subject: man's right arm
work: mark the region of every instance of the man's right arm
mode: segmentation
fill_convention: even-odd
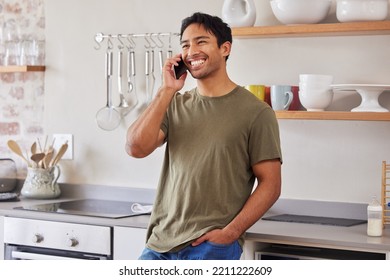
[[[173,97],[184,85],[184,82],[186,78],[186,73],[180,79],[176,80],[173,73],[172,66],[177,64],[180,59],[180,55],[176,55],[175,57],[168,59],[164,65],[163,78],[163,84],[158,90],[156,95],[150,104],[134,123],[129,127],[127,132],[125,150],[131,156],[138,158],[146,157],[158,147],[162,145],[164,140],[165,136],[160,128],[166,112]]]

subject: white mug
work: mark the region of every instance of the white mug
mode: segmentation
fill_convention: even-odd
[[[289,107],[293,99],[293,95],[291,86],[287,85],[272,85],[270,90],[271,100],[271,105],[274,110],[288,110]]]

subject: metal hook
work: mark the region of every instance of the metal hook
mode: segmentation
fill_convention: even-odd
[[[133,34],[129,34],[127,37],[127,40],[129,44],[129,47],[127,48],[131,49],[135,49],[136,47],[136,43],[133,38]]]
[[[123,49],[125,45],[121,38],[122,35],[120,34],[117,35],[117,40],[118,40],[120,44],[118,44],[118,48],[121,49]]]
[[[95,36],[95,40],[96,44],[95,48],[94,46],[95,50],[99,50],[101,47],[101,43],[103,42],[104,38],[104,37],[103,33],[98,33]]]
[[[156,42],[153,38],[153,34],[150,33],[149,36],[149,38],[153,44],[151,47],[154,49],[157,45],[158,46]]]
[[[147,36],[144,37],[144,38],[148,44],[143,46],[146,46],[144,47],[148,49],[152,47],[150,41],[149,41]]]
[[[109,35],[108,37],[107,46],[108,51],[109,50],[113,49],[113,45],[114,46],[111,40],[111,35]]]
[[[164,47],[164,43],[161,38],[160,35],[161,37],[161,33],[158,33],[157,36],[157,40],[161,43],[159,44],[158,45],[156,41],[154,41],[158,48],[163,48]]]

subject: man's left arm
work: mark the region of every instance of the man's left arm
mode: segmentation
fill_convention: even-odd
[[[205,234],[192,243],[193,247],[207,240],[213,242],[221,244],[230,244],[236,240],[248,229],[261,218],[276,201],[279,197],[281,192],[281,163],[279,159],[272,160],[268,160],[257,163],[252,167],[255,176],[256,176],[258,184],[239,213],[225,228],[213,230]]]

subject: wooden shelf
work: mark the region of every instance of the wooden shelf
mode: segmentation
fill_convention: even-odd
[[[306,111],[275,111],[276,115],[278,119],[291,119],[314,120],[347,120],[352,121],[350,120],[359,121],[390,121],[390,112],[355,112],[333,111],[324,111],[320,112]]]
[[[45,71],[46,67],[45,66],[37,65],[38,66],[32,65],[11,65],[7,66],[0,66],[0,73],[4,73],[21,72],[37,72],[35,71],[41,72]]]
[[[242,27],[236,28],[232,28],[232,33],[233,37],[244,38],[291,37],[337,36],[343,36],[352,35],[356,36],[365,35],[390,35],[390,21],[368,21],[366,22],[331,23],[317,24],[287,25],[267,26]]]

